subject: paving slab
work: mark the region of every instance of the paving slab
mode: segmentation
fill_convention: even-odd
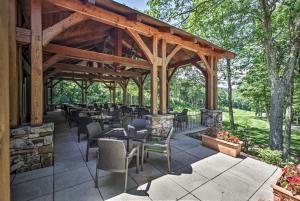
[[[12,184],[17,184],[28,181],[43,177],[50,176],[54,175],[53,174],[53,167],[48,167],[44,168],[38,169],[32,171],[16,174],[14,179],[13,180]]]
[[[271,188],[268,189],[263,187],[259,189],[249,200],[250,201],[257,201],[261,200],[268,201],[273,201],[273,193]]]
[[[87,167],[84,167],[73,170],[56,174],[55,173],[54,180],[54,189],[55,191],[59,191],[66,188],[75,186],[82,183],[93,180],[92,179],[92,178]]]
[[[109,199],[123,193],[124,191],[125,178],[125,174],[123,173],[115,173],[102,177],[99,178],[99,189],[102,196],[104,200]],[[137,187],[137,185],[131,177],[129,175],[127,185],[127,190],[129,190]]]
[[[30,200],[31,201],[54,201],[53,193],[49,194],[48,194],[44,196],[42,196],[38,198]]]
[[[54,198],[55,196],[55,201],[98,201],[102,201],[103,200],[97,188],[94,187],[94,183],[93,181],[89,181],[73,187],[65,189],[61,191],[55,192]]]
[[[147,194],[143,191],[134,189],[127,192],[128,193],[123,193],[109,199],[106,200],[108,201],[151,201],[151,199],[146,195]]]
[[[178,200],[183,201],[200,201],[200,200],[190,193],[191,194],[188,194],[182,198]]]
[[[54,173],[56,174],[68,171],[74,170],[79,168],[86,167],[86,164],[84,160],[79,156],[80,157],[76,156],[78,157],[69,158],[65,160],[61,160],[54,163]]]
[[[203,159],[213,155],[217,153],[216,151],[203,146],[198,146],[190,149],[188,149],[184,151],[190,154],[199,159]]]
[[[23,182],[18,184],[12,185],[11,190],[12,188],[12,201],[21,201],[34,199],[51,193],[53,192],[53,176],[51,175],[52,176],[48,176],[35,179],[27,182]]]
[[[141,186],[139,186],[138,190],[144,190],[149,196],[152,200],[175,200],[180,198],[187,194],[189,192],[182,188],[175,182],[165,175],[165,176],[160,177],[149,182]]]
[[[129,174],[135,181],[138,185],[141,185],[146,183],[150,181],[163,175],[164,174],[150,164],[148,163],[144,163],[143,171],[141,171],[138,173],[136,173],[136,168],[134,167],[129,169]]]

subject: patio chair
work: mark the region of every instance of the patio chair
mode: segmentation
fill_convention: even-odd
[[[88,135],[87,136],[87,143],[86,156],[86,160],[88,163],[89,153],[89,149],[92,148],[96,148],[98,147],[97,142],[99,138],[103,136],[103,132],[104,133],[107,131],[102,131],[101,127],[99,123],[100,122],[94,122],[90,123],[86,126]]]
[[[171,169],[171,151],[170,140],[173,133],[173,127],[171,127],[166,138],[155,136],[150,137],[146,142],[142,144],[142,152],[141,165],[141,169],[143,169],[144,155],[150,153],[148,152],[158,153],[163,155],[167,157],[168,166],[168,170],[170,173]]]
[[[83,117],[79,117],[78,120],[78,129],[77,133],[78,137],[78,143],[80,143],[80,134],[84,134],[88,135],[87,126],[88,124],[93,122],[93,121],[90,117],[84,116]]]
[[[98,150],[98,155],[96,169],[96,174],[95,185],[97,189],[98,187],[98,183],[100,170],[102,170],[114,172],[125,173],[125,180],[124,191],[125,193],[127,189],[128,167],[129,163],[131,162],[133,157],[136,156],[136,170],[138,173],[138,169],[139,161],[138,162],[139,155],[139,151],[137,147],[135,147],[128,153],[127,153],[125,145],[123,141],[111,139],[99,139],[98,142],[99,149]]]

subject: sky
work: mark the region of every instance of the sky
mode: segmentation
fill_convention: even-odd
[[[135,8],[139,10],[146,10],[147,8],[147,4],[146,6],[147,0],[114,0],[120,3],[124,4],[132,8]]]

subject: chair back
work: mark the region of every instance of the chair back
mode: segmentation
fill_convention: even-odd
[[[170,142],[171,137],[173,133],[174,128],[172,127],[174,126],[172,126],[169,131],[168,136],[167,134],[166,144],[169,144]]]
[[[91,123],[90,123],[86,126],[88,134],[88,137],[91,138],[98,136],[103,132],[100,131],[102,131],[101,127],[99,123],[100,122],[93,122]]]
[[[106,170],[114,172],[125,172],[126,168],[125,163],[127,152],[126,153],[126,148],[123,142],[123,141],[111,139],[99,139],[98,142],[99,151],[98,152],[98,159],[97,168],[99,169]]]
[[[131,123],[129,124],[132,126],[134,126],[136,131],[142,130],[146,129],[146,119],[133,119]]]

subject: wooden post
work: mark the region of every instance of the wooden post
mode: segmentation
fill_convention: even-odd
[[[32,31],[31,38],[31,125],[38,125],[43,123],[43,63],[42,40],[42,15],[41,11],[42,7],[42,0],[31,0],[31,33]]]
[[[214,110],[217,109],[217,76],[216,69],[217,59],[214,57],[210,56],[208,59],[209,64],[212,69],[212,71],[208,71],[206,79],[206,109]]]
[[[170,107],[170,82],[167,78],[167,82],[166,84],[167,86],[166,97],[167,101],[166,99],[167,102],[166,105],[167,103],[167,111]]]
[[[123,86],[123,104],[126,105],[128,104],[127,97],[127,90],[128,82],[126,82]]]
[[[139,80],[140,80],[139,83],[140,83],[139,86],[139,106],[142,106],[140,107],[144,106],[144,81],[142,77],[140,77]]]
[[[160,108],[161,114],[166,114],[167,112],[167,64],[166,57],[167,59],[166,46],[167,44],[165,39],[163,39],[162,42],[162,65],[160,77]]]
[[[0,25],[1,29],[0,34],[0,67],[1,71],[0,76],[0,98],[1,102],[0,107],[0,165],[0,191],[1,201],[10,201],[10,173],[9,140],[9,42],[8,44],[9,39],[8,32],[9,34],[8,19],[8,0],[3,0],[5,1],[1,1],[0,12]]]
[[[151,71],[151,113],[153,114],[157,114],[157,83],[158,67],[157,62],[158,64],[158,39],[156,35],[154,35],[153,38],[153,65]]]
[[[10,80],[9,90],[10,96],[9,94],[10,102],[10,126],[13,127],[17,127],[19,123],[19,67],[17,63],[17,54],[16,33],[16,0],[12,0],[10,1],[9,2],[9,19],[8,17],[9,23],[9,56],[9,82]]]
[[[115,105],[116,101],[116,82],[114,82],[113,85],[113,92],[112,97],[113,95],[112,99],[113,97],[113,102]]]
[[[50,104],[53,105],[53,81],[51,81],[50,86]]]

